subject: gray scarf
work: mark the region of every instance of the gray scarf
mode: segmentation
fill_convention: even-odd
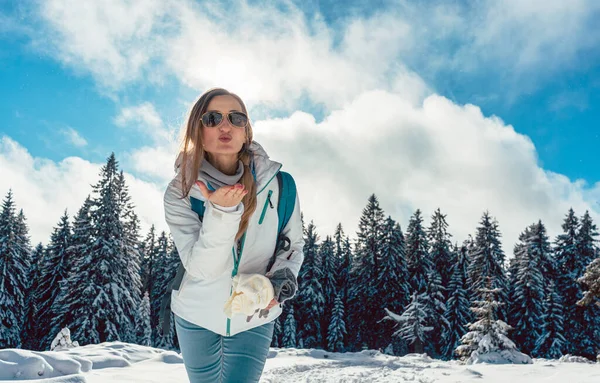
[[[200,175],[215,189],[227,185],[233,185],[239,181],[242,177],[244,172],[244,167],[243,162],[239,159],[238,165],[238,169],[234,175],[228,175],[224,174],[213,166],[208,160],[204,159],[201,164],[201,167],[199,171]]]

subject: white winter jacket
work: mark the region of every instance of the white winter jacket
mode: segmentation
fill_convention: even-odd
[[[254,315],[249,322],[246,315],[238,314],[229,320],[222,310],[231,293],[234,256],[238,256],[238,244],[242,248],[237,273],[242,274],[264,273],[287,267],[297,277],[304,258],[303,249],[304,245],[299,200],[297,195],[293,214],[283,232],[291,241],[290,250],[279,253],[270,271],[266,269],[276,246],[278,222],[277,204],[279,192],[276,176],[282,165],[270,159],[262,147],[253,140],[250,149],[254,154],[253,158],[257,187],[257,207],[250,220],[243,245],[234,241],[244,208],[242,203],[229,209],[220,208],[205,199],[197,185],[193,185],[188,196],[181,199],[181,180],[179,172],[169,184],[164,195],[165,217],[180,257],[186,271],[183,277],[179,290],[173,290],[171,304],[172,312],[188,321],[225,336],[231,336],[274,320],[282,313],[281,304],[271,308],[266,318]],[[205,201],[205,213],[201,222],[196,212],[191,209],[190,196]],[[206,182],[199,174],[198,180]]]

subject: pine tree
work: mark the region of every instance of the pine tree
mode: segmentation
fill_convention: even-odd
[[[61,293],[58,298],[58,306],[62,308],[67,324],[74,338],[78,340],[80,344],[100,343],[100,335],[98,331],[98,313],[89,308],[94,306],[94,301],[98,295],[100,289],[96,282],[95,269],[92,259],[92,246],[94,242],[94,230],[91,220],[92,199],[88,196],[74,219],[71,252],[73,256],[72,263],[68,277],[60,283]]]
[[[344,345],[343,341],[346,333],[343,302],[341,298],[340,294],[336,294],[330,323],[328,328],[327,345],[328,350],[335,352],[344,352]]]
[[[152,330],[150,322],[151,315],[150,308],[150,303],[148,291],[144,291],[144,296],[136,314],[136,326],[135,331],[136,339],[136,343],[141,345],[148,346],[152,346]]]
[[[432,331],[432,327],[426,325],[428,318],[425,308],[421,302],[425,299],[425,294],[418,295],[413,293],[411,302],[402,315],[398,315],[385,308],[387,315],[381,320],[392,320],[397,322],[398,330],[392,335],[399,337],[411,346],[411,351],[420,354],[424,353],[424,349],[426,337],[426,333]]]
[[[381,248],[379,267],[377,272],[375,288],[378,293],[377,305],[380,309],[384,307],[388,308],[391,312],[401,312],[408,305],[410,297],[410,282],[407,265],[405,257],[405,246],[404,237],[399,224],[395,222],[389,215],[383,228],[383,237]],[[374,349],[384,348],[388,345],[394,331],[392,322],[384,322],[379,324],[371,330],[377,340]]]
[[[595,360],[597,355],[600,350],[600,305],[590,305],[586,306],[576,305],[574,310],[578,311],[581,310],[581,317],[584,331],[579,334],[578,350],[578,354],[583,356],[591,360]],[[598,249],[597,244],[598,230],[587,210],[581,220],[581,225],[577,237],[577,248],[584,266],[579,271],[575,282],[578,286],[578,297],[580,298],[576,303],[584,297],[584,290],[582,285],[577,282],[578,279],[585,275],[586,267],[593,261],[597,254]]]
[[[444,356],[443,351],[447,346],[449,340],[445,337],[449,332],[450,325],[446,318],[446,312],[447,310],[444,295],[444,291],[441,285],[441,278],[435,268],[432,268],[427,279],[428,283],[427,289],[422,301],[423,306],[427,315],[426,325],[434,329],[433,331],[425,335],[426,345],[425,349],[427,353],[433,357],[439,358]]]
[[[288,348],[293,348],[297,347],[296,338],[297,329],[296,322],[294,315],[294,306],[289,304],[283,327],[283,333],[281,346]]]
[[[446,345],[442,353],[443,357],[451,357],[454,350],[461,344],[461,339],[467,332],[467,325],[472,319],[469,296],[470,292],[468,281],[468,265],[467,244],[465,243],[459,250],[455,250],[456,255],[456,262],[452,268],[452,277],[449,282],[447,307],[446,314],[446,319],[448,322],[448,332],[445,336],[446,341]]]
[[[598,257],[587,266],[584,275],[578,279],[578,282],[583,285],[587,289],[584,293],[583,298],[576,304],[585,306],[593,303],[600,304],[600,253]]]
[[[322,263],[322,271],[323,275],[322,280],[322,287],[325,304],[324,306],[323,319],[321,323],[321,328],[323,332],[322,336],[323,342],[324,340],[323,348],[327,350],[328,340],[328,329],[330,325],[335,304],[335,299],[337,294],[336,277],[338,266],[334,251],[334,243],[330,236],[327,236],[319,248],[320,256]]]
[[[162,231],[157,242],[157,256],[155,266],[155,281],[151,283],[154,289],[151,293],[152,329],[153,327],[154,346],[166,349],[176,349],[176,343],[175,341],[176,333],[174,326],[171,327],[169,334],[160,336],[158,332],[158,327],[161,323],[159,319],[161,303],[163,298],[167,292],[167,288],[170,282],[175,278],[179,262],[179,256],[172,240],[168,238],[166,232]],[[175,322],[171,319],[171,325]]]
[[[428,277],[433,266],[428,251],[429,245],[427,240],[427,236],[423,227],[423,222],[419,208],[410,219],[407,230],[406,241],[406,256],[411,284],[411,290],[420,294],[426,292],[428,285]]]
[[[597,235],[595,226],[587,213],[581,221],[575,216],[573,209],[569,209],[562,226],[564,232],[558,236],[555,242],[555,249],[557,269],[557,290],[560,294],[564,309],[564,331],[566,342],[566,353],[593,358],[595,338],[591,332],[595,330],[593,314],[597,309],[593,306],[582,307],[576,304],[583,298],[582,286],[576,282],[583,275],[588,260],[592,257],[590,253],[594,246],[594,239]]]
[[[43,259],[45,250],[41,242],[40,241],[31,254],[31,266],[29,274],[27,278],[29,282],[25,296],[25,310],[24,337],[22,345],[24,349],[32,350],[36,347],[38,342],[35,336],[37,326],[38,304],[36,298],[39,280],[39,275],[40,269],[39,264],[41,259]]]
[[[141,303],[142,295],[141,267],[142,255],[140,251],[139,228],[140,223],[138,218],[134,211],[134,207],[125,180],[123,171],[120,172],[116,179],[120,217],[119,217],[122,224],[122,247],[123,255],[120,260],[123,265],[121,280],[122,282],[121,293],[124,299],[119,302],[122,309],[123,313],[120,325],[120,338],[126,342],[135,342],[135,316],[137,309]]]
[[[566,345],[566,341],[564,337],[564,329],[563,325],[564,321],[563,313],[563,309],[559,296],[555,290],[555,284],[551,281],[547,286],[544,310],[544,314],[541,319],[543,324],[542,330],[532,354],[533,356],[554,359],[558,359],[563,355]]]
[[[152,292],[153,290],[152,284],[155,278],[156,261],[158,257],[157,253],[157,249],[155,227],[156,226],[152,225],[145,239],[142,243],[141,249],[142,257],[141,271],[142,285],[142,290]]]
[[[282,309],[282,314],[277,318],[275,319],[274,324],[274,328],[272,340],[270,347],[280,348],[281,347],[281,339],[283,335],[283,326],[282,321],[283,311]]]
[[[381,309],[377,302],[379,298],[376,283],[379,267],[384,219],[384,214],[374,193],[369,198],[367,205],[363,210],[359,223],[359,230],[357,234],[356,254],[351,272],[350,325],[353,329],[351,342],[356,350],[364,348],[374,349],[377,345],[377,335],[370,331],[377,327],[376,316],[372,315]]]
[[[510,318],[512,326],[515,330],[513,337],[518,347],[528,354],[535,348],[543,324],[542,319],[544,300],[544,294],[543,265],[538,241],[540,234],[538,225],[534,224],[520,236],[521,243],[514,248],[519,252],[515,254],[516,263],[514,279],[512,283],[514,291],[511,303]]]
[[[352,260],[353,256],[349,237],[345,236],[341,223],[340,225],[339,223],[334,236],[335,240],[335,252],[338,264],[337,285],[337,290],[340,295],[343,308],[347,311],[350,305],[349,293],[350,289],[350,279],[352,267]],[[343,349],[348,349],[348,337],[346,333],[343,339]]]
[[[325,303],[323,295],[321,282],[322,278],[322,263],[317,242],[318,237],[314,223],[311,221],[306,230],[304,252],[305,258],[298,277],[299,281],[299,286],[295,302],[297,306],[296,310],[298,326],[298,340],[304,348],[317,348],[322,347],[323,341],[322,337],[321,322],[323,315],[323,308]]]
[[[453,254],[451,250],[451,235],[447,231],[448,225],[446,221],[446,215],[442,214],[439,208],[438,208],[432,217],[432,222],[428,232],[428,238],[430,246],[430,251],[429,251],[433,265],[441,279],[441,284],[444,289],[447,289],[451,276],[451,269],[454,262]]]
[[[497,221],[492,219],[487,210],[483,215],[478,228],[474,246],[469,266],[469,272],[470,284],[475,292],[474,297],[477,301],[486,298],[480,295],[481,289],[488,287],[492,289],[499,288],[499,293],[498,300],[501,304],[498,313],[499,319],[506,320],[506,312],[505,305],[507,301],[507,282],[504,268],[505,256],[501,246],[500,239],[501,235],[499,230]],[[488,280],[492,285],[486,286]]]
[[[27,229],[23,218],[18,220],[15,213],[15,207],[11,190],[3,202],[0,217],[0,338],[0,348],[20,348],[22,344],[21,333],[24,326],[23,321],[25,312],[24,305],[24,295],[28,286],[26,279],[30,265],[29,254],[24,254],[26,244],[21,237],[26,236]]]
[[[36,296],[36,300],[39,306],[36,323],[38,344],[36,349],[41,350],[48,350],[54,338],[61,330],[65,325],[65,320],[62,316],[63,311],[58,300],[60,293],[60,284],[67,276],[72,263],[72,255],[71,251],[72,235],[71,226],[66,209],[57,224],[54,228],[42,262],[40,264],[40,274],[39,287]]]
[[[21,336],[21,346],[27,338],[27,334],[26,331],[28,326],[25,322],[29,308],[29,304],[30,298],[27,294],[30,288],[32,282],[30,278],[32,274],[33,257],[28,227],[26,218],[22,209],[21,208],[15,222],[15,239],[17,248],[23,263],[25,264],[27,268],[26,275],[22,276],[23,280],[22,285],[24,297],[23,296],[22,316],[19,318],[21,322],[20,326],[23,330]]]
[[[456,349],[456,353],[462,360],[468,364],[480,362],[505,363],[532,363],[530,357],[519,352],[516,348],[515,344],[507,337],[507,332],[512,328],[502,320],[497,319],[497,313],[499,308],[503,303],[496,300],[495,296],[500,293],[499,289],[481,288],[479,292],[478,296],[483,296],[484,300],[474,302],[476,306],[472,308],[479,320],[468,325],[470,332],[464,335],[461,340],[462,344]],[[492,284],[492,278],[488,277],[488,285]]]

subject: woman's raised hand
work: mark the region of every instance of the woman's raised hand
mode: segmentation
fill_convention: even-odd
[[[248,192],[245,188],[243,184],[238,183],[231,186],[228,185],[221,187],[214,191],[210,191],[203,182],[198,180],[196,183],[204,197],[209,201],[217,205],[224,207],[230,207],[237,206]]]

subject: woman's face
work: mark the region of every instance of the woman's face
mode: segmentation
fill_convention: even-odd
[[[224,155],[237,155],[241,149],[246,140],[246,131],[245,127],[239,127],[232,125],[227,117],[227,113],[234,111],[243,112],[241,105],[234,97],[227,95],[213,97],[208,106],[207,111],[220,111],[223,115],[223,119],[219,125],[215,127],[202,126],[202,137],[204,150],[215,156]]]

